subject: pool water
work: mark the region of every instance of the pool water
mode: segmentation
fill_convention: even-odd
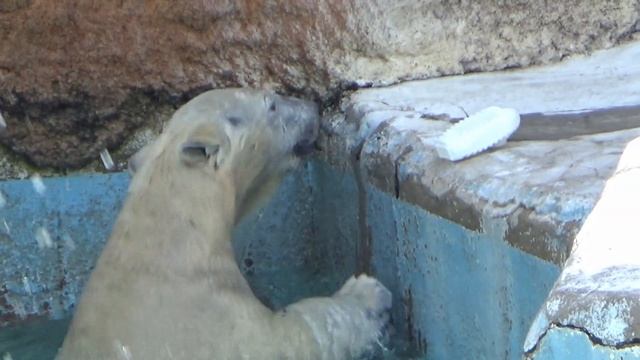
[[[57,351],[64,339],[69,323],[69,319],[59,320],[35,321],[15,326],[0,328],[0,359],[5,360],[45,360],[54,359]]]
[[[0,360],[53,360],[64,339],[70,320],[65,318],[64,320],[43,320],[30,322],[17,326],[13,326],[0,328]],[[406,351],[409,345],[394,340],[393,349],[384,352],[382,358],[387,360],[400,359],[411,359],[412,357]]]

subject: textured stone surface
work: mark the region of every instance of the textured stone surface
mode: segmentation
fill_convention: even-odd
[[[95,159],[100,149],[117,147],[131,131],[154,116],[156,104],[176,104],[202,89],[232,85],[271,86],[290,93],[303,94],[331,101],[340,89],[351,84],[382,84],[399,80],[507,68],[554,61],[573,53],[581,53],[613,45],[637,34],[640,5],[635,1],[489,1],[452,3],[444,1],[286,1],[232,0],[209,2],[190,0],[176,3],[164,0],[107,2],[64,0],[54,2],[31,0],[11,0],[0,4],[0,108],[10,127],[0,140],[38,166],[77,167]]]
[[[571,360],[578,359],[601,360],[609,360],[614,359],[627,360],[640,359],[640,346],[635,346],[615,347],[597,344],[594,344],[588,335],[578,329],[558,327],[552,327],[547,333],[540,343],[538,351],[534,354],[529,354],[525,359],[548,360]]]
[[[511,139],[526,140],[552,140],[587,134],[631,128],[640,126],[640,67],[637,60],[640,56],[640,40],[610,49],[598,51],[588,56],[575,56],[556,64],[509,71],[473,74],[410,82],[384,88],[359,91],[354,97],[350,111],[357,115],[360,111],[360,104],[378,104],[380,110],[413,111],[426,118],[447,119],[452,120],[461,119],[490,105],[515,108],[521,115],[521,125]]]
[[[347,97],[325,123],[325,158],[342,169],[354,168],[363,180],[433,213],[456,222],[471,230],[484,232],[499,229],[513,246],[561,266],[569,255],[575,233],[595,204],[606,179],[611,175],[626,143],[640,135],[640,119],[633,110],[623,125],[636,127],[615,132],[569,137],[584,130],[598,130],[598,124],[610,120],[607,114],[611,109],[636,108],[640,105],[640,77],[635,59],[640,51],[640,42],[601,52],[589,57],[577,58],[552,66],[486,74],[476,74],[403,83],[392,87],[360,90]],[[522,128],[531,136],[538,135],[536,122],[544,121],[558,132],[563,131],[566,138],[553,141],[511,141],[505,146],[456,163],[440,159],[435,150],[437,137],[451,126],[450,121],[493,105],[516,108],[522,115]],[[569,113],[575,116],[569,123],[556,115]],[[619,114],[611,118],[621,119]]]
[[[535,359],[540,350],[536,348],[549,329],[554,327],[578,329],[588,335],[594,343],[615,347],[639,345],[640,331],[640,260],[638,256],[638,237],[637,224],[640,210],[640,137],[627,146],[614,173],[608,181],[600,199],[578,234],[571,256],[567,262],[560,277],[540,311],[528,335],[524,350],[531,351],[531,357]]]

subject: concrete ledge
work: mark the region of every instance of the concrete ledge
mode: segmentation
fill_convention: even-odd
[[[593,345],[608,346],[612,352],[620,348],[634,345],[636,359],[640,354],[640,264],[637,225],[640,213],[640,138],[630,142],[621,158],[616,171],[608,181],[600,199],[578,234],[571,256],[530,330],[524,347],[531,358],[538,358],[544,351],[540,344],[551,328],[560,327],[576,329],[587,335]],[[554,345],[545,345],[559,351],[568,344],[559,343]]]
[[[596,203],[608,178],[612,176],[627,143],[640,136],[640,68],[634,59],[640,55],[640,42],[549,67],[410,82],[387,88],[360,90],[345,98],[333,112],[325,116],[324,159],[335,167],[354,174],[361,189],[371,186],[387,194],[461,226],[471,233],[506,244],[534,258],[562,267],[572,251],[575,236]],[[614,351],[605,355],[636,354],[635,349],[627,349],[638,341],[635,301],[640,271],[627,267],[639,254],[628,247],[618,247],[622,252],[606,250],[609,242],[600,241],[600,247],[594,248],[591,264],[602,254],[610,254],[605,262],[613,270],[604,274],[597,270],[584,280],[584,269],[564,275],[567,282],[559,282],[531,330],[526,349],[531,351],[547,330],[560,335],[544,345],[548,354],[550,346],[572,346],[565,334],[578,331],[588,336],[590,347],[582,349],[585,354],[595,354],[609,345]],[[487,358],[519,358],[523,351],[506,351],[500,354],[485,343],[500,344],[500,337],[509,336],[512,342],[524,343],[525,335],[507,325],[499,335],[486,333],[501,326],[498,319],[487,320],[481,334],[467,331],[461,318],[457,326],[460,341],[441,335],[451,325],[431,313],[443,310],[430,308],[435,298],[448,293],[461,282],[471,287],[475,286],[460,278],[450,279],[445,288],[431,288],[444,280],[427,269],[419,283],[415,277],[402,299],[409,304],[410,325],[417,323],[419,346],[422,333],[430,358],[445,358],[461,346],[479,357],[493,354]],[[454,163],[438,158],[434,146],[435,139],[459,118],[492,105],[516,108],[522,115],[522,125],[512,141],[501,147],[460,162]],[[417,276],[422,267],[445,258],[452,247],[441,253],[432,247],[440,241],[454,241],[459,246],[472,246],[471,250],[459,252],[459,266],[468,266],[471,258],[493,266],[493,260],[476,254],[481,245],[453,236],[438,234],[425,240],[418,235],[405,241],[426,243],[420,259],[413,251],[406,255],[413,262],[401,272]],[[381,225],[365,222],[360,224],[359,257],[377,255],[367,247],[382,247],[379,242],[398,241],[403,238],[376,231]],[[509,304],[499,310],[509,324],[525,319],[527,328],[534,318],[508,312]],[[370,218],[376,204],[364,203],[358,218]],[[538,281],[534,272],[512,278],[514,282]],[[447,303],[449,314],[458,313],[463,306],[452,300]],[[600,238],[607,239],[618,233],[609,227],[602,230]],[[483,278],[477,294],[497,283]],[[404,219],[393,212],[393,227],[403,224]],[[627,216],[640,215],[639,209],[625,207]],[[370,271],[366,260],[359,259],[362,271]],[[628,242],[633,230],[620,228]],[[371,197],[359,196],[360,201],[372,201]],[[486,304],[483,311],[493,313],[493,309]],[[473,274],[460,275],[473,280]]]
[[[554,66],[515,71],[479,74],[406,83],[391,87],[357,91],[343,101],[339,110],[326,118],[326,160],[341,168],[356,168],[367,181],[399,198],[420,206],[433,213],[456,222],[471,230],[479,231],[500,228],[506,240],[515,247],[558,265],[566,260],[578,228],[595,204],[605,181],[613,171],[625,144],[640,134],[640,112],[630,110],[640,107],[640,69],[632,59],[640,56],[640,42],[598,53],[591,57],[574,59]],[[549,138],[554,141],[514,141],[503,147],[455,164],[438,158],[433,145],[436,138],[450,126],[450,120],[457,119],[491,105],[513,107],[524,115],[519,138]],[[548,130],[539,132],[541,121]],[[598,133],[603,130],[620,130],[614,132]]]

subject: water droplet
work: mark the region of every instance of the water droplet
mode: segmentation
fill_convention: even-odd
[[[0,131],[6,129],[7,125],[6,122],[1,113],[0,114]]]
[[[7,236],[8,235],[12,234],[11,233],[10,228],[6,220],[4,218],[3,220],[3,224],[5,228]]]
[[[20,318],[22,319],[26,317],[27,315],[27,313],[25,309],[25,306],[22,301],[16,301],[18,302],[14,302],[10,305],[12,305],[14,309],[14,313]]]
[[[166,343],[165,346],[165,350],[166,350],[168,355],[170,359],[174,359],[174,357],[168,345]]]
[[[6,199],[2,191],[0,191],[0,208],[3,208],[6,204]]]
[[[22,280],[24,289],[27,294],[31,295],[32,293],[32,292],[29,280],[27,276],[23,276]]]
[[[72,251],[76,249],[75,243],[69,234],[64,234],[63,237],[64,244],[68,249]]]
[[[30,177],[32,184],[32,185],[34,189],[38,194],[42,195],[46,192],[46,187],[43,182],[42,179],[38,173],[35,174]]]
[[[132,356],[130,350],[128,346],[122,344],[120,341],[116,340],[115,342],[116,350],[118,353],[118,358],[124,360],[131,360]]]
[[[25,170],[23,169],[19,169],[17,174],[17,178],[22,180],[27,178],[29,177],[29,173]]]
[[[50,248],[53,246],[53,242],[49,233],[46,228],[42,227],[40,227],[36,232],[36,240],[40,249],[46,248]]]
[[[110,171],[114,169],[114,163],[108,150],[108,149],[104,148],[100,153],[100,157],[105,168]]]

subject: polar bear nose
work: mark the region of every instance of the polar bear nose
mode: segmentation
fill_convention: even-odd
[[[295,155],[301,157],[310,154],[317,148],[315,144],[315,141],[305,139],[295,144],[293,148],[293,151]]]
[[[319,128],[319,116],[315,113],[311,112],[310,114],[313,114],[304,119],[305,123],[302,130],[299,140],[293,147],[293,151],[296,156],[303,156],[307,155],[311,153],[318,148],[316,142],[318,136]]]

